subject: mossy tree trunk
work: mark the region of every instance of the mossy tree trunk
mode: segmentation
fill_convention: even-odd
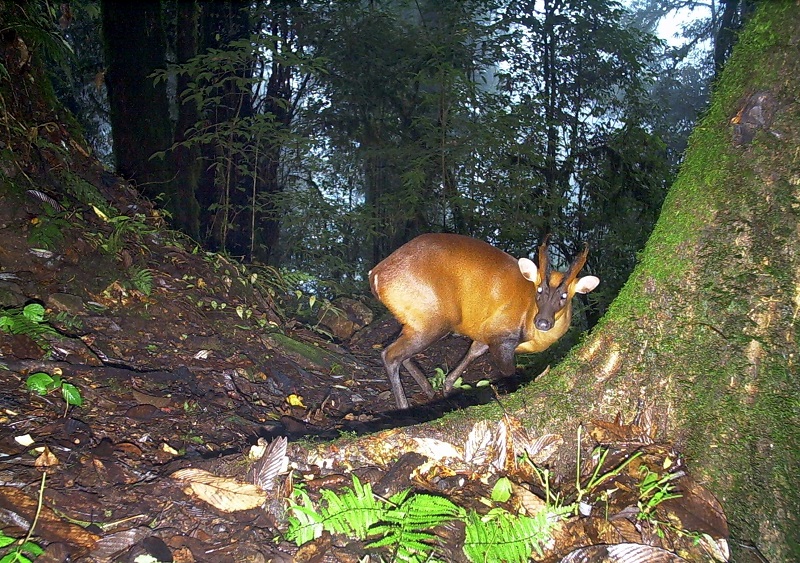
[[[659,438],[674,442],[685,454],[689,470],[720,499],[730,520],[734,553],[744,545],[756,546],[771,561],[800,561],[800,488],[796,485],[800,470],[800,380],[798,376],[798,323],[800,319],[800,23],[800,3],[793,0],[760,2],[759,10],[743,34],[718,83],[712,107],[694,133],[680,176],[670,191],[656,227],[631,278],[593,333],[553,370],[502,401],[505,411],[526,422],[534,436],[552,432],[574,438],[578,424],[596,419],[611,419],[619,413],[629,421],[645,408],[657,423]],[[448,416],[428,426],[412,428],[408,432],[465,437],[475,419],[497,420],[502,414],[494,404]]]

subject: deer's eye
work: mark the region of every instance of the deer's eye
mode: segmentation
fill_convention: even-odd
[[[569,295],[565,292],[566,293],[562,293],[561,298],[562,300],[566,300],[568,296]]]

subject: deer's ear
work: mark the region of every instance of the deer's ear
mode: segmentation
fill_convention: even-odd
[[[530,259],[526,258],[519,258],[518,264],[520,271],[525,278],[530,281],[535,283],[539,283],[538,276],[538,268]]]
[[[595,276],[585,276],[577,280],[575,286],[575,292],[578,293],[585,294],[590,292],[596,288],[600,282],[599,278]]]

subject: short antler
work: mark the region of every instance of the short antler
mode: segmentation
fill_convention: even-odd
[[[567,287],[574,281],[586,262],[588,254],[588,243],[584,243],[583,251],[576,256],[571,264],[569,269],[564,276],[561,283],[562,286]]]
[[[549,282],[550,272],[550,267],[548,255],[548,246],[550,234],[546,234],[539,248],[538,253],[538,265],[541,279],[543,284]]]

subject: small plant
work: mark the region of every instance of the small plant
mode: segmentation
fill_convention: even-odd
[[[606,481],[618,475],[628,464],[641,455],[641,451],[635,453],[617,466],[600,475],[600,471],[603,466],[609,451],[606,447],[599,450],[598,457],[593,473],[584,487],[581,483],[581,458],[582,426],[578,426],[578,433],[576,483],[577,497],[575,503],[576,514],[583,509],[582,504],[585,498],[596,488]]]
[[[567,505],[564,508],[560,493],[555,493],[551,488],[550,478],[551,474],[550,469],[546,468],[538,468],[528,457],[526,453],[523,460],[530,465],[539,479],[541,487],[544,491],[545,498],[544,499],[547,505],[557,511],[560,511],[563,507],[567,513],[573,512],[575,505]]]
[[[143,250],[147,250],[143,239],[145,235],[155,233],[157,229],[147,223],[147,218],[141,214],[137,214],[132,217],[125,215],[109,216],[101,209],[92,204],[95,214],[109,225],[112,230],[110,234],[106,236],[101,233],[96,233],[92,238],[95,244],[108,254],[115,255],[121,251],[127,243],[131,243]]]
[[[430,379],[432,387],[437,390],[442,388],[446,379],[447,373],[443,368],[436,367],[433,374]],[[473,386],[464,382],[462,377],[458,377],[453,383],[453,389],[458,389],[464,391],[472,390]],[[475,385],[476,388],[484,387],[490,385],[491,381],[483,379],[476,382]]]
[[[73,333],[82,331],[84,327],[82,319],[79,316],[62,311],[57,313],[54,320],[58,325],[67,331]]]
[[[421,562],[430,560],[436,548],[436,536],[432,530],[439,525],[465,517],[465,511],[445,498],[426,494],[412,494],[410,490],[401,491],[384,501],[375,497],[369,484],[362,484],[354,475],[352,488],[339,493],[323,489],[321,502],[316,508],[306,493],[300,488],[295,489],[295,496],[301,502],[292,505],[287,538],[301,545],[320,536],[324,530],[361,540],[373,539],[367,548],[388,548],[398,561]]]
[[[31,246],[48,250],[55,250],[64,238],[63,231],[70,227],[70,222],[64,217],[64,213],[56,210],[49,204],[45,204],[45,213],[35,218],[31,221],[32,227],[28,237],[28,241]]]
[[[41,347],[45,349],[50,348],[45,338],[46,335],[58,335],[57,331],[45,321],[45,309],[41,304],[35,303],[31,303],[21,308],[13,308],[5,310],[0,315],[0,330],[13,334],[23,334],[33,339]]]
[[[528,563],[534,550],[539,556],[543,556],[542,545],[550,539],[552,528],[557,520],[556,515],[544,510],[532,517],[516,515],[500,508],[491,509],[485,516],[472,512],[466,517],[464,552],[471,561],[501,561],[509,563]]]
[[[133,287],[142,293],[148,296],[151,294],[153,285],[153,275],[152,270],[145,268],[141,268],[133,266],[128,269],[128,273],[130,282]]]
[[[40,487],[37,508],[34,519],[24,539],[18,539],[8,536],[0,530],[0,563],[30,563],[37,557],[45,552],[36,542],[30,541],[41,511],[43,495],[47,474],[43,472]],[[16,542],[16,546],[7,551],[4,550]]]
[[[0,558],[0,563],[28,563],[34,561],[32,560],[40,555],[45,551],[37,544],[29,540],[20,540],[6,535],[0,530],[0,553],[2,553],[5,549],[15,543],[18,544]]]
[[[322,498],[318,507],[315,507],[309,496],[301,489],[296,489],[294,496],[300,499],[300,503],[294,504],[290,507],[292,515],[289,519],[289,528],[287,532],[287,538],[301,545],[319,537],[324,530],[363,540],[367,538],[369,528],[380,520],[381,516],[386,510],[384,503],[373,496],[370,483],[362,484],[354,474],[353,479],[353,488],[340,493],[325,489],[321,491]]]
[[[427,494],[415,494],[409,490],[402,491],[385,500],[374,497],[369,484],[363,484],[354,475],[352,488],[339,493],[323,489],[320,501],[316,506],[301,487],[296,487],[291,504],[287,539],[302,545],[318,537],[325,531],[365,541],[372,540],[366,548],[389,548],[395,561],[416,562],[435,561],[437,556],[437,537],[433,529],[454,521],[464,521],[466,537],[463,551],[471,561],[484,561],[527,562],[534,551],[541,554],[544,543],[550,539],[552,526],[572,508],[551,506],[532,517],[516,515],[499,508],[492,509],[485,515],[466,510],[445,498]],[[510,483],[504,483],[494,493],[504,498]]]
[[[75,385],[63,381],[60,375],[56,374],[52,376],[43,372],[38,372],[29,376],[26,381],[26,385],[29,391],[33,391],[41,395],[46,395],[52,391],[59,390],[66,404],[65,415],[70,406],[74,406],[81,407],[83,400],[80,391]]]
[[[431,386],[436,390],[443,388],[447,373],[444,369],[440,367],[436,367],[433,374],[430,378]]]
[[[370,535],[376,535],[380,538],[368,544],[367,548],[388,547],[398,561],[429,561],[435,549],[437,537],[433,531],[434,528],[456,519],[462,519],[465,515],[465,510],[445,498],[426,494],[411,494],[409,489],[393,497],[389,502],[395,506],[386,512],[380,522],[370,528]]]
[[[641,466],[640,472],[644,472],[644,476],[642,480],[639,484],[639,499],[637,503],[639,510],[636,520],[652,520],[656,507],[666,500],[679,498],[683,495],[675,492],[675,486],[673,482],[674,476],[669,474],[660,477],[658,473],[652,471],[645,466]]]

